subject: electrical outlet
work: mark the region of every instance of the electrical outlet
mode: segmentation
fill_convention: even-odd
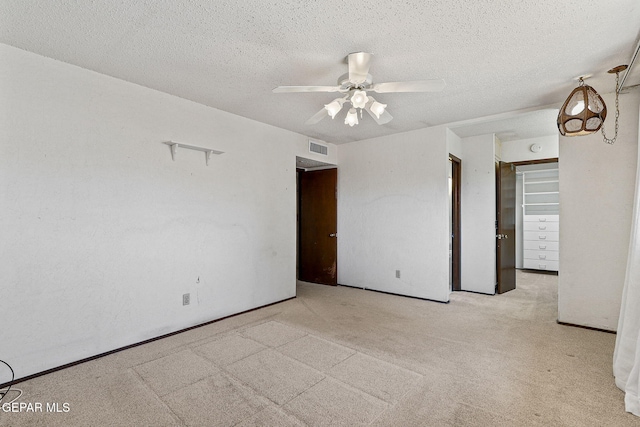
[[[396,270],[396,278],[400,278],[400,270]]]
[[[183,294],[183,299],[182,297],[183,303],[183,305],[189,305],[190,303],[190,293],[185,293],[187,294]]]

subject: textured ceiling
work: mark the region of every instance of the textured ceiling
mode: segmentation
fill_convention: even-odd
[[[493,133],[503,142],[525,139],[558,134],[558,130],[556,122],[559,109],[544,108],[530,112],[512,113],[490,117],[485,117],[480,120],[469,120],[466,122],[451,124],[452,131],[462,138],[477,135],[483,135]]]
[[[605,72],[612,67],[628,61],[636,44],[640,22],[640,3],[636,0],[541,0],[537,1],[485,0],[372,0],[356,4],[342,0],[315,1],[241,0],[237,2],[157,0],[32,1],[28,0],[1,0],[0,5],[0,42],[36,53],[329,142],[341,143],[539,106],[559,104],[575,85],[575,76],[593,74],[590,84],[603,93],[614,91],[614,80]],[[346,54],[358,51],[372,52],[375,56],[370,71],[375,82],[444,78],[448,84],[442,93],[379,94],[378,100],[387,104],[394,120],[380,127],[367,115],[353,129],[343,124],[344,112],[332,120],[328,118],[313,126],[304,123],[336,94],[312,93],[274,94],[270,91],[278,85],[334,85],[338,77],[347,71]],[[640,84],[637,72],[626,85]]]

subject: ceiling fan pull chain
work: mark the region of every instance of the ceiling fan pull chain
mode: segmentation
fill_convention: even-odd
[[[614,144],[617,138],[619,126],[619,72],[616,72],[616,92],[615,104],[616,108],[615,121],[615,133],[613,139],[607,138],[605,131],[605,125],[603,122],[602,129],[602,133],[604,138],[604,142],[605,142],[611,145]]]

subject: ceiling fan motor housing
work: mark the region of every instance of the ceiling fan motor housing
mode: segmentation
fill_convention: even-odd
[[[365,81],[357,85],[351,82],[349,78],[349,73],[346,73],[339,77],[337,83],[341,87],[341,91],[347,91],[353,89],[365,89],[369,87],[372,83],[372,74],[367,74]]]

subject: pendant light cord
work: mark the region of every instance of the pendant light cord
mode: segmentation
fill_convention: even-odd
[[[615,95],[616,93],[615,104],[616,108],[615,121],[615,133],[613,139],[607,138],[605,131],[605,125],[603,121],[602,128],[602,133],[604,138],[604,142],[605,142],[611,145],[614,144],[618,135],[619,123],[619,72],[616,72],[616,88]]]

